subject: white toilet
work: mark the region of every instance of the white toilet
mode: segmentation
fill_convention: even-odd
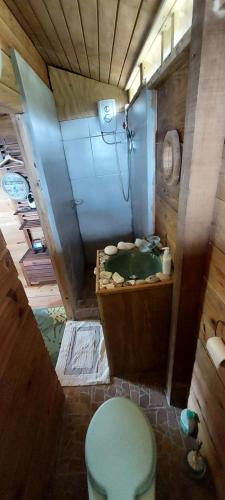
[[[121,397],[117,397],[109,400],[102,405],[96,412],[91,421],[87,432],[85,446],[85,457],[87,472],[89,500],[155,500],[155,494],[156,448],[155,436],[150,424],[140,408],[134,403],[128,399]]]

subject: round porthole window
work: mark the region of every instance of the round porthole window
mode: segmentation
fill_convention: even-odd
[[[169,185],[175,185],[179,182],[181,165],[181,153],[179,137],[178,133],[175,129],[166,133],[163,144],[162,162],[163,168],[163,175],[165,182]]]

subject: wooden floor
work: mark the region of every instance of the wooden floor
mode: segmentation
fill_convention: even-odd
[[[22,273],[19,261],[28,248],[23,231],[19,231],[19,221],[17,217],[13,215],[14,209],[12,202],[8,198],[0,186],[0,227],[18,272],[19,278],[23,285],[31,307],[55,307],[62,306],[62,301],[57,284],[50,284],[35,286],[27,286],[26,282]]]

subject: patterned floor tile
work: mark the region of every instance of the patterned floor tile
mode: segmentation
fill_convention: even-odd
[[[50,500],[88,500],[84,452],[85,437],[89,423],[94,413],[101,404],[108,399],[118,395],[130,398],[141,406],[145,414],[149,420],[154,430],[157,444],[157,467],[156,490],[156,500],[216,500],[212,481],[209,474],[204,480],[198,481],[189,478],[185,460],[186,452],[193,443],[182,435],[179,425],[180,410],[168,406],[164,392],[158,387],[150,388],[144,384],[135,384],[125,380],[114,378],[111,385],[94,386],[64,389],[66,399],[62,433],[52,495]]]

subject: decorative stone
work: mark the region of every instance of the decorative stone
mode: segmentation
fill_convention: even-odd
[[[109,284],[110,282],[110,280],[108,279],[103,279],[102,281],[103,285]]]
[[[110,283],[106,285],[105,286],[106,289],[111,289],[115,288],[115,287],[114,283]]]
[[[125,280],[124,279],[119,273],[115,272],[112,276],[113,281],[118,284],[123,283]]]
[[[120,250],[130,250],[134,248],[135,246],[135,244],[134,243],[124,242],[122,242],[122,241],[118,243],[117,248]]]
[[[138,248],[142,247],[140,246],[145,246],[149,244],[149,242],[148,241],[144,239],[136,238],[134,245]]]
[[[104,271],[104,270],[100,272],[100,277],[101,279],[105,279],[109,280],[111,278],[112,274],[112,272],[106,271]]]
[[[165,274],[161,272],[157,272],[159,273],[156,273],[156,275],[159,279],[161,281],[166,281],[170,280],[170,276]]]
[[[117,253],[118,251],[117,247],[113,245],[108,245],[110,246],[106,246],[104,249],[104,252],[105,254],[111,256],[109,255],[113,255]]]
[[[137,285],[143,284],[146,284],[146,281],[143,279],[140,279],[136,280],[136,282]]]
[[[128,280],[128,282],[127,280],[125,284],[133,286],[137,283],[136,282],[135,280]]]
[[[156,283],[160,281],[159,277],[156,276],[156,275],[152,275],[148,277],[144,280],[148,283]]]

